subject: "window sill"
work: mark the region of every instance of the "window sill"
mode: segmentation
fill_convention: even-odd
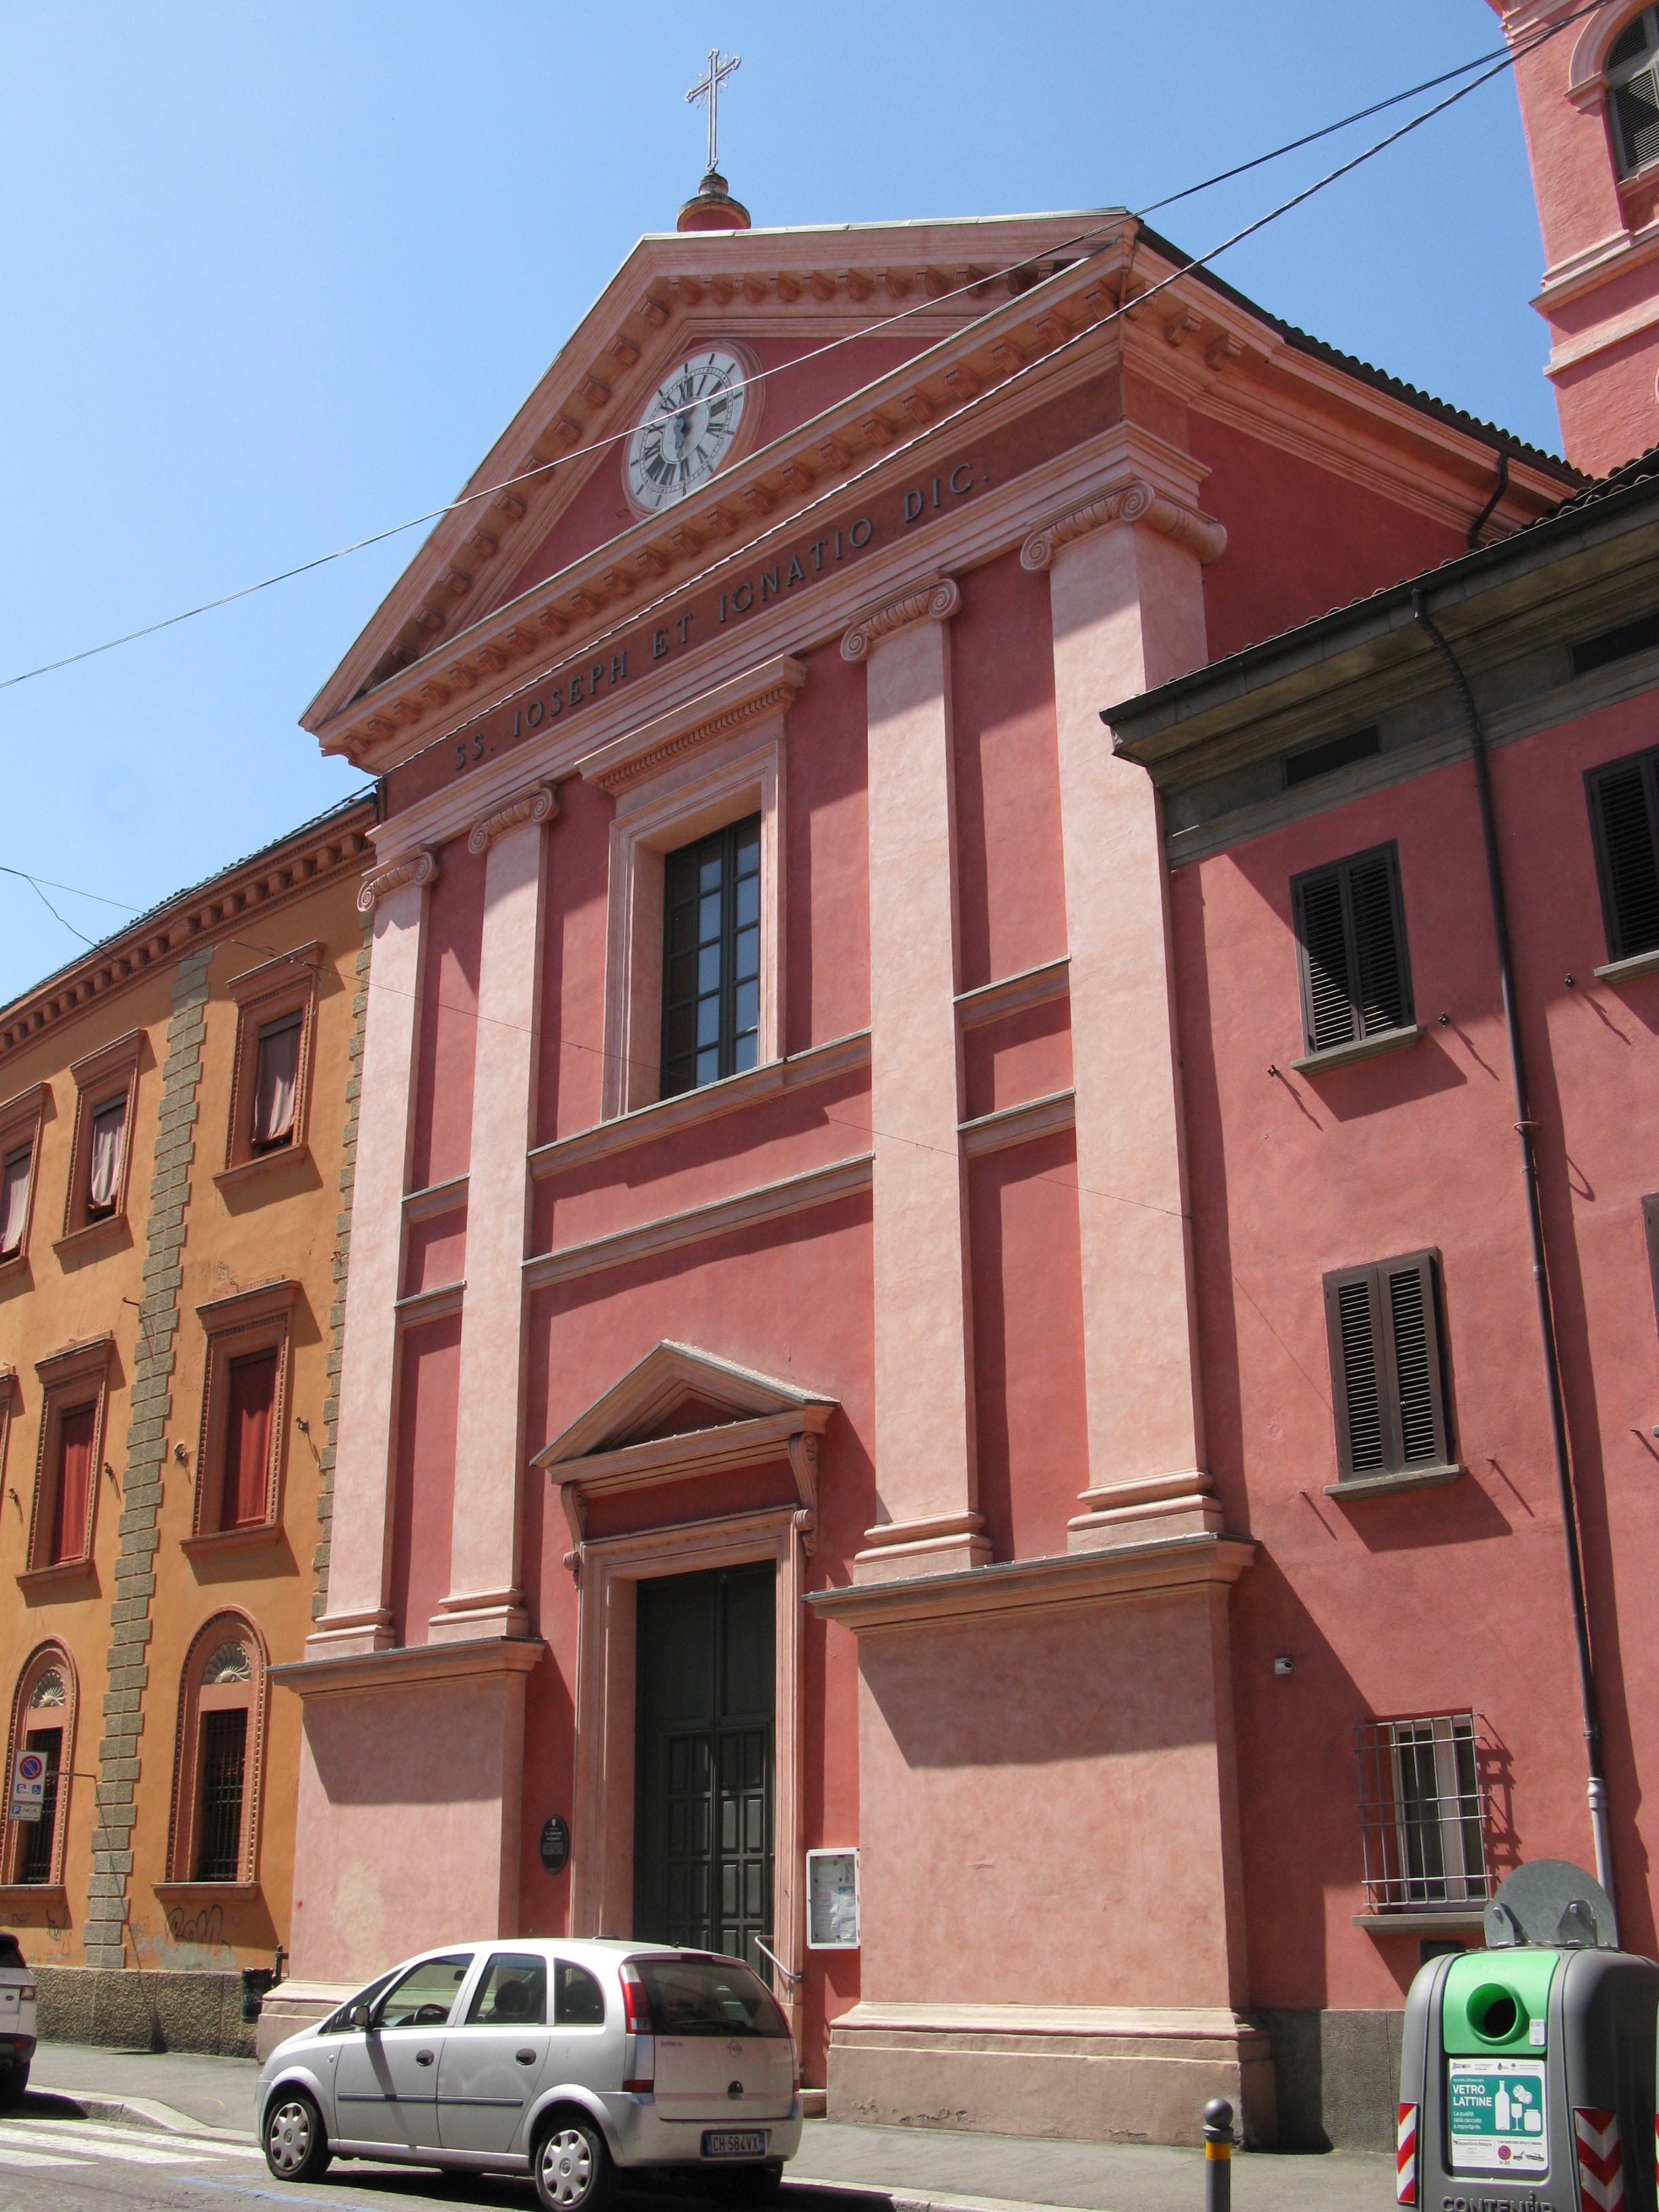
[[[1421,1040],[1425,1033],[1421,1026],[1415,1024],[1376,1033],[1347,1044],[1329,1048],[1291,1062],[1294,1071],[1305,1075],[1316,1075],[1408,1047]]]
[[[1443,1486],[1456,1480],[1466,1471],[1459,1465],[1441,1465],[1350,1480],[1324,1486],[1324,1495],[1340,1499],[1370,1497]]]
[[[26,1593],[40,1591],[49,1592],[61,1587],[80,1583],[94,1574],[94,1560],[89,1553],[75,1559],[20,1571],[15,1577],[17,1587]]]
[[[123,1212],[85,1224],[55,1241],[52,1249],[62,1258],[77,1258],[95,1252],[102,1247],[132,1241],[126,1218]]]
[[[185,1557],[192,1561],[216,1559],[262,1550],[280,1541],[283,1533],[280,1522],[263,1522],[258,1524],[199,1533],[183,1540],[179,1547]]]
[[[1374,1936],[1428,1936],[1443,1934],[1482,1933],[1484,1927],[1484,1909],[1479,1906],[1455,1905],[1441,1908],[1427,1907],[1383,1908],[1352,1916],[1352,1924]]]
[[[67,1907],[66,1887],[60,1882],[50,1883],[17,1883],[0,1884],[0,1910],[9,1917],[33,1905],[64,1911]]]
[[[258,1899],[262,1893],[259,1882],[173,1881],[155,1882],[152,1892],[161,1903],[192,1903],[236,1902]]]
[[[1599,966],[1593,969],[1594,978],[1601,981],[1618,984],[1659,973],[1659,947]]]
[[[309,1146],[302,1142],[293,1146],[253,1155],[215,1174],[213,1180],[216,1188],[222,1190],[236,1188],[286,1167],[310,1160]]]

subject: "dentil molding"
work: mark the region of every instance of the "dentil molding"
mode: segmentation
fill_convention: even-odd
[[[844,635],[841,645],[842,658],[851,663],[865,659],[877,641],[921,619],[948,620],[958,611],[961,600],[959,587],[952,577],[935,578],[909,589],[865,613]]]
[[[1114,525],[1145,525],[1195,554],[1201,563],[1213,562],[1226,550],[1227,533],[1224,525],[1162,494],[1143,478],[1133,477],[1106,487],[1085,501],[1060,513],[1028,537],[1021,549],[1021,566],[1030,572],[1047,569],[1062,546],[1097,529]]]
[[[558,802],[555,790],[547,783],[539,781],[526,787],[473,823],[467,839],[468,851],[474,855],[484,853],[497,837],[524,823],[540,824],[556,813]]]
[[[380,898],[408,883],[424,887],[437,880],[441,869],[435,854],[423,848],[398,861],[370,873],[363,878],[356,903],[360,913],[371,914]]]

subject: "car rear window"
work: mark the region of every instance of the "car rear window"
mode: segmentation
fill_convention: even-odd
[[[645,1957],[632,1961],[648,1998],[653,2030],[659,2034],[688,2036],[716,2035],[787,2039],[788,2030],[777,2004],[761,1980],[746,1966],[733,1960]]]
[[[9,1933],[0,1933],[0,1969],[25,1969],[26,1963],[17,1939]]]

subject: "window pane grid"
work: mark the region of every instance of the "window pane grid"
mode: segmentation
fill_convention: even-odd
[[[760,821],[756,815],[667,856],[665,879],[665,967],[661,1096],[675,1096],[753,1066],[757,1064],[760,985]]]
[[[195,1879],[200,1881],[227,1882],[238,1880],[240,1868],[247,1714],[244,1709],[208,1712],[204,1717],[201,1751],[201,1805]]]
[[[1466,1712],[1364,1722],[1356,1729],[1356,1752],[1359,1766],[1359,1809],[1367,1907],[1375,1911],[1483,1906],[1493,1891],[1488,1848],[1489,1814],[1482,1723],[1478,1713]]]

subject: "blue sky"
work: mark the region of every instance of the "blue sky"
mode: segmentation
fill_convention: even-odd
[[[683,98],[715,41],[744,58],[723,103],[721,165],[758,222],[795,224],[1142,204],[1499,43],[1486,1],[1191,0],[1178,9],[1110,0],[854,0],[789,8],[733,0],[576,9],[550,0],[348,0],[84,5],[8,9],[0,29],[0,161],[7,340],[0,357],[4,491],[0,676],[68,653],[433,507],[464,480],[641,232],[666,228],[702,171],[702,121]],[[295,720],[419,544],[418,532],[137,645],[0,693],[0,861],[140,908],[205,875],[347,794],[361,779],[320,756]],[[1217,264],[1241,289],[1313,332],[1541,444],[1556,444],[1541,325],[1528,306],[1541,256],[1512,85],[1504,78]],[[1389,126],[1385,118],[1154,218],[1183,247],[1201,251]],[[0,875],[0,1002],[76,955],[81,942],[17,879]],[[70,923],[93,938],[121,922],[123,908],[49,892]]]

